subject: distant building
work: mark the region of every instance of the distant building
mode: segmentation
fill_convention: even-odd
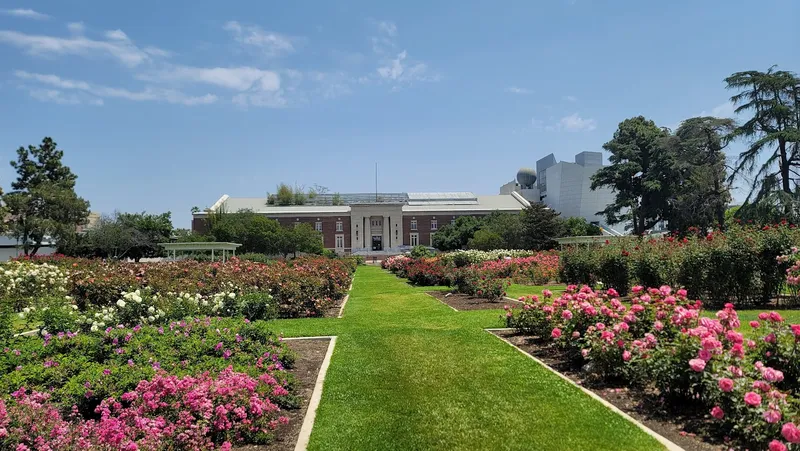
[[[518,193],[531,202],[541,201],[564,217],[582,217],[592,223],[600,226],[613,234],[620,233],[607,225],[603,216],[597,214],[614,201],[615,194],[608,188],[591,189],[591,178],[602,166],[602,153],[585,151],[575,155],[575,162],[557,162],[552,153],[537,161],[536,170],[524,167],[518,171],[516,179],[500,187],[500,194]]]
[[[195,233],[207,231],[208,214],[222,211],[233,212],[247,210],[275,219],[284,226],[307,223],[323,234],[323,246],[342,254],[388,254],[399,253],[417,245],[430,246],[439,227],[454,222],[460,216],[482,217],[494,211],[518,212],[531,204],[517,192],[499,195],[477,196],[470,192],[440,192],[436,193],[380,193],[322,194],[310,199],[303,205],[281,206],[268,203],[268,198],[236,198],[224,195],[207,210],[193,213],[192,229]]]

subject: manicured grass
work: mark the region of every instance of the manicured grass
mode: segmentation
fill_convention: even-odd
[[[528,285],[512,284],[506,291],[509,297],[516,299],[522,296],[526,296],[535,294],[540,296],[544,289],[548,289],[554,293],[554,295],[558,295],[566,289],[566,285],[558,285],[538,286]]]
[[[311,438],[310,450],[435,450],[450,449],[589,450],[663,450],[660,444],[635,426],[482,329],[489,327],[504,327],[498,311],[456,312],[425,294],[430,288],[416,288],[377,267],[359,267],[343,318],[283,320],[274,322],[276,330],[288,336],[335,335],[339,337],[325,383],[323,395]]]

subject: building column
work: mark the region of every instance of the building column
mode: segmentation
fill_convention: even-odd
[[[390,224],[390,219],[387,215],[383,215],[382,226],[382,238],[383,246],[384,250],[387,250],[389,246],[391,229]]]

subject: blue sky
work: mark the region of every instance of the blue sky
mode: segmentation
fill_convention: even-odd
[[[368,192],[374,190],[373,164],[379,163],[380,191],[468,191],[492,195],[523,166],[534,166],[537,159],[551,152],[566,161],[582,150],[600,150],[622,119],[641,114],[671,128],[691,115],[731,115],[723,78],[738,70],[765,70],[773,64],[797,72],[799,31],[775,22],[777,18],[800,17],[800,5],[794,0],[738,1],[677,1],[665,2],[569,0],[498,2],[385,2],[51,1],[1,1],[0,11],[0,160],[11,160],[17,147],[40,142],[43,136],[52,136],[66,152],[65,161],[79,176],[77,191],[98,211],[172,211],[176,226],[189,226],[191,206],[209,207],[221,195],[262,197],[280,182],[326,186],[333,192]],[[7,190],[14,175],[5,161],[0,162],[0,185]]]

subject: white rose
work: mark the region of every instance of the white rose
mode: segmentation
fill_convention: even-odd
[[[149,314],[150,313],[154,313],[155,312],[155,308],[152,306],[151,305],[148,309]]]
[[[121,299],[116,302],[116,303],[120,308],[124,308],[126,305],[125,301]]]
[[[153,322],[155,321],[155,317],[153,316],[149,316],[148,319],[149,322]]]

